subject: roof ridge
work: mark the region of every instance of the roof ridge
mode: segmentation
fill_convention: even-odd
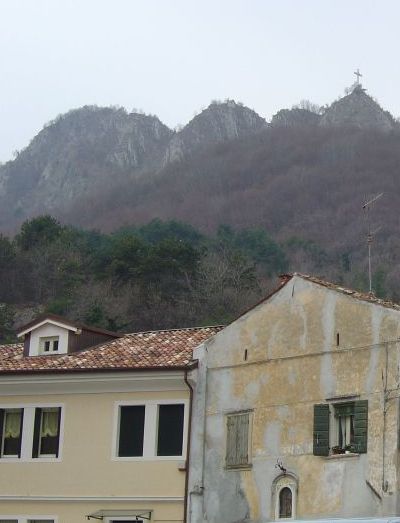
[[[297,272],[290,274],[283,275],[287,277],[291,276],[292,277],[296,276],[316,284],[341,293],[359,300],[389,308],[396,310],[400,310],[400,304],[393,301],[378,297],[373,294],[361,291],[317,277]]]
[[[168,329],[162,329],[143,331],[137,331],[129,333],[124,333],[121,337],[142,334],[158,333],[165,332],[171,332],[182,331],[195,330],[208,329],[223,328],[227,325],[223,325],[221,324],[219,325],[211,325],[207,326],[189,327],[180,328]]]

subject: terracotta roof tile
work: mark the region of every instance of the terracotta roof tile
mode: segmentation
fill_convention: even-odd
[[[221,330],[223,326],[214,326],[212,327],[204,327],[136,333],[123,335],[122,337],[75,353],[60,355],[23,356],[23,344],[5,345],[0,346],[0,374],[9,373],[88,371],[156,369],[166,369],[183,368],[191,361],[193,349]]]

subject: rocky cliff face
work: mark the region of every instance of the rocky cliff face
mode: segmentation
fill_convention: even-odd
[[[15,217],[22,217],[39,212],[51,212],[66,208],[78,195],[87,194],[88,198],[96,186],[109,180],[112,175],[119,175],[128,171],[131,175],[152,164],[159,163],[163,151],[173,132],[155,117],[138,114],[128,114],[124,109],[86,107],[68,112],[49,123],[15,159],[0,168],[0,195],[8,201],[13,200],[13,210]]]
[[[196,149],[210,145],[231,140],[245,136],[258,131],[267,126],[266,121],[255,112],[248,108],[229,100],[223,103],[213,103],[206,109],[196,116],[180,131],[171,139],[166,151],[164,161],[166,163],[180,159]]]
[[[129,215],[133,197],[142,202],[141,190],[144,183],[150,178],[153,196],[167,172],[179,172],[179,159],[196,159],[198,172],[215,145],[235,140],[233,147],[239,146],[241,140],[267,129],[267,134],[280,127],[307,128],[311,131],[319,126],[372,128],[386,132],[398,126],[390,114],[384,111],[359,85],[351,93],[333,104],[321,115],[302,107],[281,110],[273,118],[270,126],[254,111],[232,101],[213,103],[178,132],[174,132],[153,116],[128,112],[124,109],[112,108],[84,107],[70,112],[49,123],[15,159],[0,167],[0,232],[14,230],[25,219],[32,216],[49,213],[57,217],[74,217],[72,223],[82,223],[81,214],[87,212],[87,227],[97,212],[105,216],[121,191],[126,196]],[[127,220],[116,212],[113,223],[117,224]],[[171,202],[162,200],[164,206],[170,206]],[[143,210],[143,215],[147,212],[148,204]]]
[[[97,193],[116,187],[130,179],[133,181],[144,172],[156,172],[168,163],[181,158],[199,148],[240,137],[263,128],[267,124],[255,112],[234,102],[213,104],[194,119],[177,134],[155,117],[134,113],[129,114],[123,109],[114,108],[84,107],[70,112],[49,123],[15,159],[0,167],[0,227],[7,228],[9,223],[18,223],[27,217],[39,214],[50,213],[56,216],[66,211],[77,198],[87,198],[88,206]]]
[[[271,126],[288,127],[311,126],[317,125],[320,119],[320,115],[314,112],[305,109],[299,108],[295,108],[291,109],[281,109],[278,113],[274,115],[271,121]]]
[[[375,128],[382,131],[388,131],[394,128],[395,124],[392,116],[381,108],[378,103],[373,100],[360,85],[357,85],[350,94],[333,103],[326,111],[321,118],[320,125],[325,126],[350,126],[362,128]]]

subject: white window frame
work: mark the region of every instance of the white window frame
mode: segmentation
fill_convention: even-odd
[[[59,407],[39,407],[37,408],[41,408],[41,416],[40,425],[39,438],[38,453],[38,457],[33,459],[35,459],[35,460],[43,458],[56,458],[56,454],[45,454],[41,453],[42,438],[41,433],[42,433],[43,419],[43,412],[53,412],[57,411],[58,412]],[[61,424],[59,419],[58,423],[60,427],[60,432],[61,434]],[[59,446],[60,444],[60,433],[58,436],[59,438]],[[62,410],[61,408],[60,416],[62,416]]]
[[[40,520],[40,519],[53,523],[58,523],[58,516],[50,515],[4,515],[0,514],[0,521],[9,519],[7,520],[13,519],[18,521],[18,523],[29,523],[31,519],[32,520]]]
[[[6,420],[7,412],[17,411],[21,411],[21,418],[22,426],[21,428],[23,432],[23,427],[24,409],[20,407],[14,407],[12,408],[8,408],[4,409],[5,414],[3,422],[2,433],[2,435],[0,443],[1,447],[0,452],[0,458],[6,460],[12,460],[19,459],[19,456],[17,454],[13,455],[10,454],[6,455],[3,454],[4,450],[4,429],[6,424]],[[22,449],[22,434],[20,435],[21,439],[21,451]]]
[[[112,440],[112,446],[111,461],[144,461],[149,460],[172,461],[182,461],[186,459],[189,403],[188,399],[162,399],[158,400],[128,400],[115,402],[114,407],[114,416]],[[158,405],[171,405],[184,404],[184,409],[182,455],[176,456],[157,456],[157,450],[158,422]],[[120,406],[145,406],[144,432],[143,451],[143,456],[118,456],[119,438],[119,428]]]
[[[23,421],[21,447],[21,457],[9,457],[5,456],[0,458],[0,468],[3,463],[8,463],[13,462],[17,463],[24,462],[61,462],[62,460],[64,429],[64,424],[66,409],[65,404],[59,403],[17,403],[13,404],[0,404],[0,409],[23,409]],[[32,458],[32,453],[34,433],[35,412],[36,408],[46,409],[47,408],[61,408],[60,430],[59,439],[59,448],[58,457],[52,456],[39,456],[36,458]]]
[[[48,336],[40,337],[39,340],[39,353],[42,355],[51,354],[55,354],[59,353],[60,345],[60,336],[56,335],[54,336]],[[45,349],[45,345],[46,341],[50,343],[50,348],[47,352]],[[56,341],[58,342],[57,349],[54,349],[54,342]]]

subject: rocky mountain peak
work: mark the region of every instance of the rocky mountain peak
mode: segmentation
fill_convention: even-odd
[[[173,137],[166,152],[165,159],[165,163],[180,159],[200,146],[206,146],[213,143],[219,143],[238,138],[253,133],[267,126],[267,122],[254,111],[232,100],[227,100],[223,102],[214,101],[205,109],[201,113],[197,115]]]
[[[123,173],[128,170],[132,174],[155,163],[159,164],[164,150],[173,132],[156,117],[137,113],[129,113],[123,108],[86,106],[79,109],[72,110],[48,123],[17,157],[0,168],[0,196],[5,195],[13,200],[15,212],[23,216],[27,209],[32,213],[37,212],[40,207],[50,212],[54,209],[62,209],[77,197],[90,192],[97,186],[109,178],[110,172]]]
[[[271,121],[271,126],[276,127],[290,127],[309,126],[313,126],[318,124],[320,119],[320,115],[315,112],[301,108],[295,107],[291,109],[283,109],[279,111],[273,117]]]
[[[377,102],[372,97],[367,94],[365,89],[360,84],[356,84],[350,93],[332,104],[325,112],[320,119],[320,125],[325,126],[348,126],[364,128],[375,128],[384,131],[389,131],[394,127],[395,123],[393,118],[388,112],[383,110]]]

